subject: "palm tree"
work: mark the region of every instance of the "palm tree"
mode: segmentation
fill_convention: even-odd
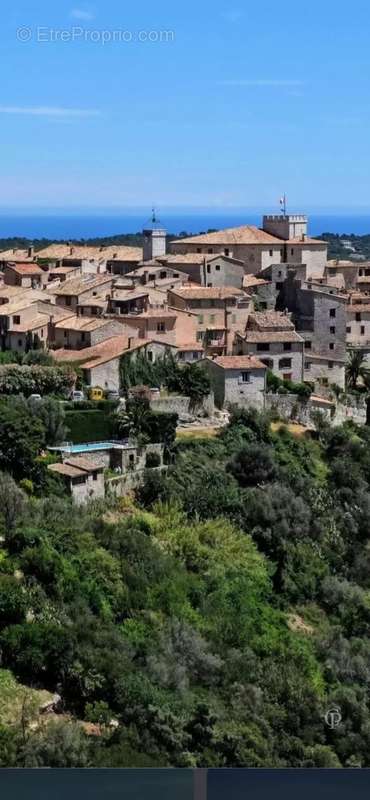
[[[349,358],[346,367],[346,375],[347,387],[355,390],[360,377],[365,385],[369,385],[370,379],[370,372],[366,362],[365,361],[361,350],[352,350],[349,355]]]

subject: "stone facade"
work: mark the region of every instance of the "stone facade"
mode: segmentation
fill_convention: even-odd
[[[264,406],[266,383],[266,374],[267,370],[254,359],[248,359],[248,357],[228,357],[212,359],[206,358],[200,364],[207,372],[210,378],[216,406],[220,408],[227,407],[234,405],[241,407],[252,407],[262,411]],[[220,365],[229,362],[227,368]]]

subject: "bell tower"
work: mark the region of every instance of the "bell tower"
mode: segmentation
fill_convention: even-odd
[[[166,231],[162,226],[156,215],[154,207],[152,210],[151,225],[143,230],[143,235],[144,239],[143,244],[143,260],[147,261],[166,255]]]

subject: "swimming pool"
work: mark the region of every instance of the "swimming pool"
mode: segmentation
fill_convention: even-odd
[[[49,447],[48,450],[72,454],[83,453],[110,450],[114,448],[121,448],[127,446],[130,442],[127,440],[113,440],[109,441],[75,444],[69,443],[55,447]]]

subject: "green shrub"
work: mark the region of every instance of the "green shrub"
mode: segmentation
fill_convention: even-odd
[[[68,436],[75,443],[87,443],[93,441],[107,440],[111,439],[114,434],[114,421],[110,415],[98,410],[74,410],[66,412],[66,425],[69,431]]]
[[[161,462],[161,459],[159,453],[155,452],[148,452],[146,456],[146,466],[149,470],[151,468],[156,468],[160,466]]]

